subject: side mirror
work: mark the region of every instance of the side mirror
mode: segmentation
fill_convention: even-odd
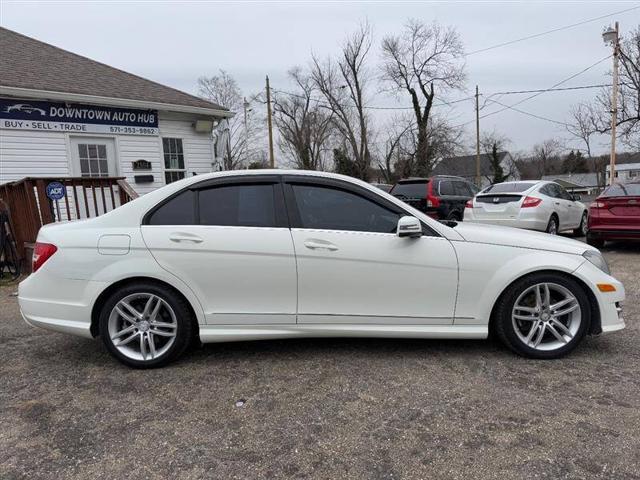
[[[404,216],[399,219],[397,227],[397,237],[407,237],[414,238],[422,236],[422,226],[420,222],[416,217],[410,216]]]

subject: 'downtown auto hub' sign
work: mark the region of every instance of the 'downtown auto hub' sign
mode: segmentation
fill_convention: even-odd
[[[0,99],[0,128],[60,132],[83,133],[99,133],[141,135],[158,135],[158,114],[156,110],[141,110],[90,105],[9,99]]]

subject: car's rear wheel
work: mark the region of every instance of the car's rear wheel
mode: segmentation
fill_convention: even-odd
[[[576,347],[588,331],[591,311],[589,299],[583,289],[576,281],[562,274],[550,273],[541,273],[527,276],[511,285],[501,298],[496,307],[494,320],[496,332],[505,345],[520,355],[541,359],[551,359],[560,357],[568,353]]]
[[[554,214],[550,217],[546,230],[546,232],[552,235],[557,235],[559,230],[559,226],[558,217]]]
[[[180,356],[188,346],[193,334],[193,320],[191,312],[184,299],[170,289],[156,283],[139,283],[126,286],[113,293],[104,304],[99,320],[100,335],[109,352],[122,363],[135,368],[150,368],[164,365]]]
[[[581,222],[578,228],[574,229],[573,232],[574,236],[581,237],[586,236],[587,232],[588,218],[586,210],[582,215],[581,220]]]

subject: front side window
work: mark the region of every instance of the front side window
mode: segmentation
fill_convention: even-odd
[[[181,179],[185,178],[185,165],[182,138],[162,138],[163,147],[165,174],[165,182],[168,184]]]
[[[311,185],[292,185],[293,190],[301,222],[302,228],[315,229],[389,233],[395,233],[400,215],[370,200],[348,191],[330,187]]]
[[[274,187],[270,184],[247,184],[243,185],[233,185],[216,187],[199,190],[199,207],[200,225],[264,227],[273,227],[277,226],[276,219],[274,196]]]
[[[473,192],[468,183],[461,181],[455,181],[454,184],[456,195],[459,196],[469,197],[474,195]]]

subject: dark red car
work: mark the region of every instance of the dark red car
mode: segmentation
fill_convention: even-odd
[[[589,245],[601,248],[606,240],[624,240],[631,239],[640,240],[640,180],[629,183],[619,183],[612,185],[603,191],[601,195],[589,206],[587,241]]]

